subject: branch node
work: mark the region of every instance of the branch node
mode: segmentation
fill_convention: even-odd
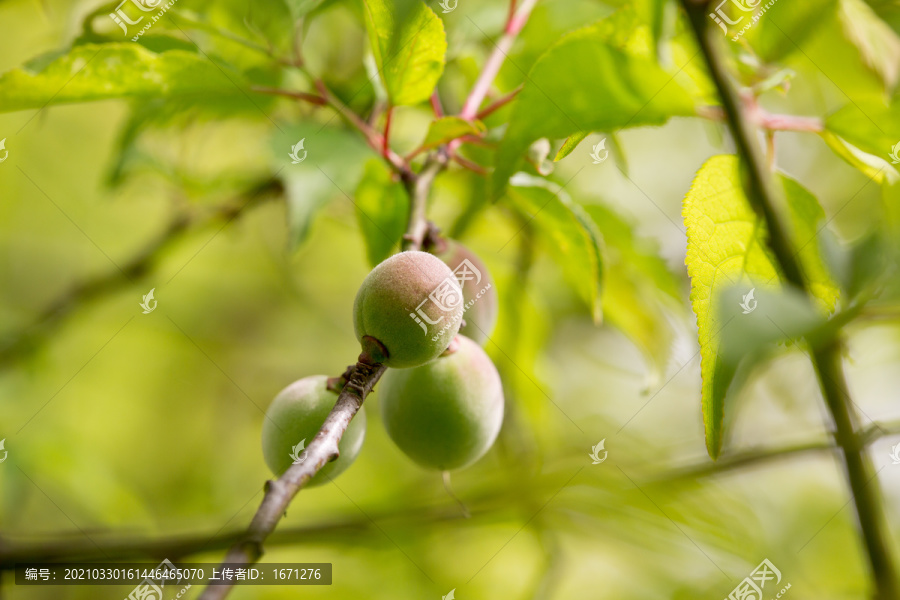
[[[359,371],[359,365],[362,364],[376,366],[384,362],[389,356],[389,352],[381,342],[375,338],[370,336],[363,336],[361,341],[362,345],[362,351],[358,359],[358,363],[355,371]],[[353,377],[351,372],[350,380],[352,381]]]

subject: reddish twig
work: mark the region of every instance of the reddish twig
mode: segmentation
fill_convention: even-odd
[[[465,102],[460,116],[465,119],[470,120],[476,116],[482,103],[507,55],[508,55],[517,36],[526,23],[532,11],[538,0],[525,0],[516,11],[516,1],[512,0],[506,25],[503,34],[497,42],[483,69]]]
[[[257,86],[251,87],[251,91],[264,94],[284,96],[302,100],[318,106],[323,106],[328,104],[327,99],[317,95],[305,92],[280,89]]]
[[[512,101],[521,91],[523,86],[521,85],[512,91],[496,100],[478,112],[474,117],[480,120],[483,119]]]
[[[389,141],[390,129],[393,111],[393,106],[389,106],[386,112],[386,116],[382,144],[382,155],[386,158],[388,158],[390,152]]]

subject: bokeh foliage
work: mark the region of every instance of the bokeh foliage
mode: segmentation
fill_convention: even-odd
[[[372,264],[397,249],[409,201],[378,153],[331,108],[265,92],[273,88],[316,94],[319,77],[339,102],[384,129],[387,105],[393,105],[390,143],[399,156],[438,146],[465,133],[482,139],[458,152],[489,175],[453,165],[434,181],[429,218],[477,252],[494,272],[503,309],[488,349],[504,380],[508,418],[489,456],[452,478],[474,517],[464,520],[436,474],[417,468],[389,442],[377,415],[378,392],[368,399],[368,437],[358,462],[333,484],[298,495],[264,560],[334,562],[334,586],[301,590],[311,598],[437,598],[456,587],[457,598],[723,597],[765,557],[777,564],[797,597],[860,598],[871,586],[840,464],[830,451],[799,453],[750,468],[713,470],[706,449],[726,462],[743,451],[828,439],[818,389],[801,344],[786,343],[765,326],[732,329],[719,357],[704,324],[716,319],[695,297],[724,288],[729,307],[750,287],[774,284],[760,229],[742,195],[731,143],[715,113],[716,96],[676,3],[657,0],[622,2],[542,0],[503,63],[489,100],[523,87],[516,100],[472,123],[436,118],[428,100],[435,85],[446,115],[457,115],[505,24],[507,4],[462,0],[452,12],[418,2],[181,0],[134,43],[108,17],[118,3],[11,0],[0,4],[0,132],[10,156],[0,166],[0,359],[0,433],[10,457],[0,468],[0,541],[93,547],[92,541],[195,534],[211,538],[246,526],[269,475],[258,447],[262,415],[271,398],[292,380],[311,374],[338,375],[359,354],[350,319],[353,294]],[[782,337],[793,338],[850,308],[847,370],[863,423],[896,421],[900,350],[897,295],[898,173],[889,153],[900,138],[898,12],[889,2],[779,0],[740,41],[721,40],[733,72],[767,112],[820,118],[822,132],[777,132],[774,158],[808,266],[817,274],[825,307],[817,310],[772,294],[773,313],[799,326]],[[900,535],[900,469],[887,458],[894,436],[872,444],[895,541]],[[710,273],[695,276],[692,228],[717,219],[732,222],[702,257],[715,259]],[[3,576],[9,598],[97,598],[91,588],[16,589]],[[292,588],[238,588],[234,598],[290,598]],[[714,359],[730,374],[717,389],[705,368]],[[605,438],[609,460],[593,466],[587,452]],[[159,308],[144,315],[137,303],[153,287]],[[292,165],[289,149],[303,138],[309,159]],[[595,165],[589,151],[604,138],[611,157]],[[129,589],[102,588],[99,593],[125,597]],[[702,421],[701,402],[719,417]],[[190,557],[216,562],[219,550]],[[384,59],[401,53],[406,69]]]

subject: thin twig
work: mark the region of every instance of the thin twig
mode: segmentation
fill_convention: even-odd
[[[452,491],[450,471],[444,470],[442,473],[442,480],[445,490],[448,494],[459,506],[463,515],[467,519],[471,517],[471,514],[463,501]]]
[[[420,173],[415,178],[404,178],[404,185],[410,200],[410,213],[406,232],[403,237],[402,250],[417,250],[421,249],[428,227],[426,215],[426,206],[431,187],[435,178],[447,165],[447,155],[443,152],[438,151],[428,158]]]
[[[383,136],[379,133],[368,123],[352,110],[341,102],[327,87],[323,80],[317,79],[315,84],[321,95],[327,101],[329,106],[336,110],[341,117],[349,124],[359,130],[364,135],[369,146],[384,157],[390,166],[402,176],[409,177],[415,176],[408,163],[400,156],[385,146]]]
[[[856,432],[856,418],[851,408],[849,390],[842,367],[840,336],[807,336],[812,349],[812,359],[823,395],[834,422],[836,441],[842,452],[848,480],[866,548],[873,581],[879,600],[896,600],[900,598],[894,561],[891,555],[887,523],[881,499],[877,474]],[[764,219],[769,231],[768,243],[775,259],[787,282],[810,296],[809,288],[796,253],[792,247],[787,229],[776,210],[779,198],[757,144],[754,131],[741,112],[741,101],[730,80],[724,62],[716,49],[707,18],[708,1],[682,0],[713,81],[720,95],[726,118],[738,152],[749,173],[743,179],[748,199],[756,212]]]
[[[250,89],[255,92],[264,94],[285,96],[306,101],[318,106],[323,106],[328,104],[328,100],[323,97],[313,94],[299,91],[287,90],[276,88],[271,88],[260,86],[252,86]]]
[[[245,530],[223,532],[204,531],[187,534],[150,537],[139,536],[125,537],[112,532],[107,535],[92,533],[90,540],[81,535],[77,536],[61,534],[49,539],[43,536],[40,542],[23,542],[0,538],[0,572],[13,569],[15,564],[29,563],[105,561],[112,555],[118,560],[155,559],[167,558],[174,561],[201,554],[227,549],[246,535]],[[449,503],[441,507],[427,506],[411,507],[405,506],[389,511],[372,512],[367,509],[366,514],[353,518],[344,518],[293,527],[277,529],[266,541],[266,546],[288,546],[321,544],[342,536],[356,538],[367,533],[384,536],[379,524],[389,521],[401,522],[406,526],[418,529],[428,526],[457,521],[464,518],[456,505]],[[496,513],[497,507],[512,507],[501,488],[486,498],[491,507],[475,511],[476,516]]]
[[[524,0],[516,11],[514,0],[510,4],[510,9],[503,35],[499,38],[483,69],[466,100],[460,114],[463,119],[470,120],[477,115],[480,106],[487,94],[506,57],[509,53],[518,34],[527,22],[530,14],[538,0]]]
[[[835,450],[834,437],[828,437],[773,447],[753,448],[724,455],[714,462],[706,460],[698,463],[670,468],[653,479],[660,482],[699,478],[723,473],[739,469],[758,466],[775,461],[793,457],[799,454],[815,453]],[[875,422],[858,434],[860,444],[867,446],[881,438],[900,434],[900,420]]]
[[[246,533],[230,547],[222,564],[251,564],[257,562],[264,552],[263,544],[273,532],[294,497],[303,487],[326,463],[337,459],[339,455],[338,444],[351,420],[362,406],[363,401],[386,370],[383,364],[371,362],[365,351],[360,357],[349,380],[340,393],[335,405],[319,431],[306,448],[307,458],[303,461],[292,465],[279,479],[267,481],[265,488],[265,496]],[[229,585],[207,585],[199,600],[219,600],[226,597],[233,587]]]
[[[10,335],[0,346],[0,366],[22,357],[48,331],[57,326],[77,308],[95,299],[132,284],[151,270],[160,256],[186,233],[198,227],[219,220],[229,220],[237,216],[246,207],[248,200],[242,200],[226,202],[209,214],[198,216],[180,214],[173,218],[162,232],[145,247],[119,267],[77,283],[70,289],[58,297],[42,310],[29,326]],[[259,195],[265,198],[274,197],[269,192],[282,193],[281,182],[271,181],[245,193],[252,200]]]
[[[523,85],[521,85],[499,98],[478,112],[474,117],[480,120],[483,119],[512,101],[523,89]]]
[[[455,153],[452,158],[453,160],[465,168],[470,170],[480,175],[485,176],[489,174],[489,170],[479,165],[462,157]]]
[[[771,131],[793,131],[798,132],[821,133],[825,128],[824,123],[821,118],[769,113],[757,105],[754,99],[746,96],[742,96],[746,112],[745,116],[760,128]],[[698,115],[709,120],[720,121],[726,121],[727,117],[722,107],[714,106],[702,106],[697,109]]]
[[[430,101],[434,114],[436,118],[440,118],[444,116],[443,108],[438,91],[436,89],[430,97]]]
[[[390,129],[393,111],[394,106],[388,106],[386,112],[384,130],[382,145],[382,153],[385,158],[388,158],[390,150],[389,142],[390,134]]]

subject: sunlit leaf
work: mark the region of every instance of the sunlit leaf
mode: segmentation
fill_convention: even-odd
[[[409,14],[400,21],[394,9],[394,3],[389,0],[362,0],[366,25],[377,66],[392,105],[411,105],[426,100],[432,93],[443,71],[447,45],[442,20],[427,6],[420,1],[411,5]]]
[[[427,150],[444,144],[452,140],[466,135],[481,136],[486,130],[484,124],[477,120],[473,121],[468,121],[459,117],[453,116],[448,116],[433,121],[430,126],[422,147]]]
[[[583,131],[574,133],[568,137],[560,148],[553,160],[556,162],[564,158],[573,152],[577,147],[591,132]]]
[[[840,137],[865,152],[887,160],[893,160],[891,154],[900,157],[900,146],[895,153],[894,148],[900,140],[900,104],[894,103],[887,105],[883,103],[869,102],[871,103],[851,103],[828,116],[826,120],[826,130]]]
[[[40,108],[48,104],[52,105],[120,98],[149,98],[240,93],[235,84],[241,80],[239,73],[231,73],[227,76],[207,59],[198,54],[177,50],[156,54],[137,44],[125,43],[77,46],[66,55],[55,60],[39,73],[32,73],[19,68],[0,75],[0,112]]]
[[[719,295],[724,288],[735,286],[762,291],[780,286],[779,274],[770,256],[765,223],[751,208],[740,185],[737,157],[730,155],[712,157],[698,172],[684,202],[683,213],[688,239],[686,263],[691,280],[691,302],[697,321],[701,352],[702,402],[708,453],[715,459],[722,447],[723,418],[726,396],[735,374],[731,365],[719,360],[719,334],[731,321],[720,321]],[[781,175],[779,180],[788,205],[793,238],[799,250],[799,256],[812,291],[822,310],[833,310],[839,290],[831,280],[819,252],[815,231],[824,214],[815,197],[794,181]]]
[[[898,179],[898,172],[891,166],[890,162],[881,156],[871,154],[863,151],[849,143],[848,141],[829,131],[824,131],[821,135],[830,148],[841,158],[849,164],[863,173],[868,177],[879,183],[886,181],[893,181]]]
[[[543,55],[532,69],[515,103],[506,134],[497,153],[493,184],[493,196],[501,194],[508,178],[515,172],[524,151],[535,140],[542,137],[556,139],[586,131],[607,131],[630,127],[662,124],[671,116],[694,114],[692,98],[652,58],[626,53],[609,42],[603,21],[598,24],[570,34]]]

